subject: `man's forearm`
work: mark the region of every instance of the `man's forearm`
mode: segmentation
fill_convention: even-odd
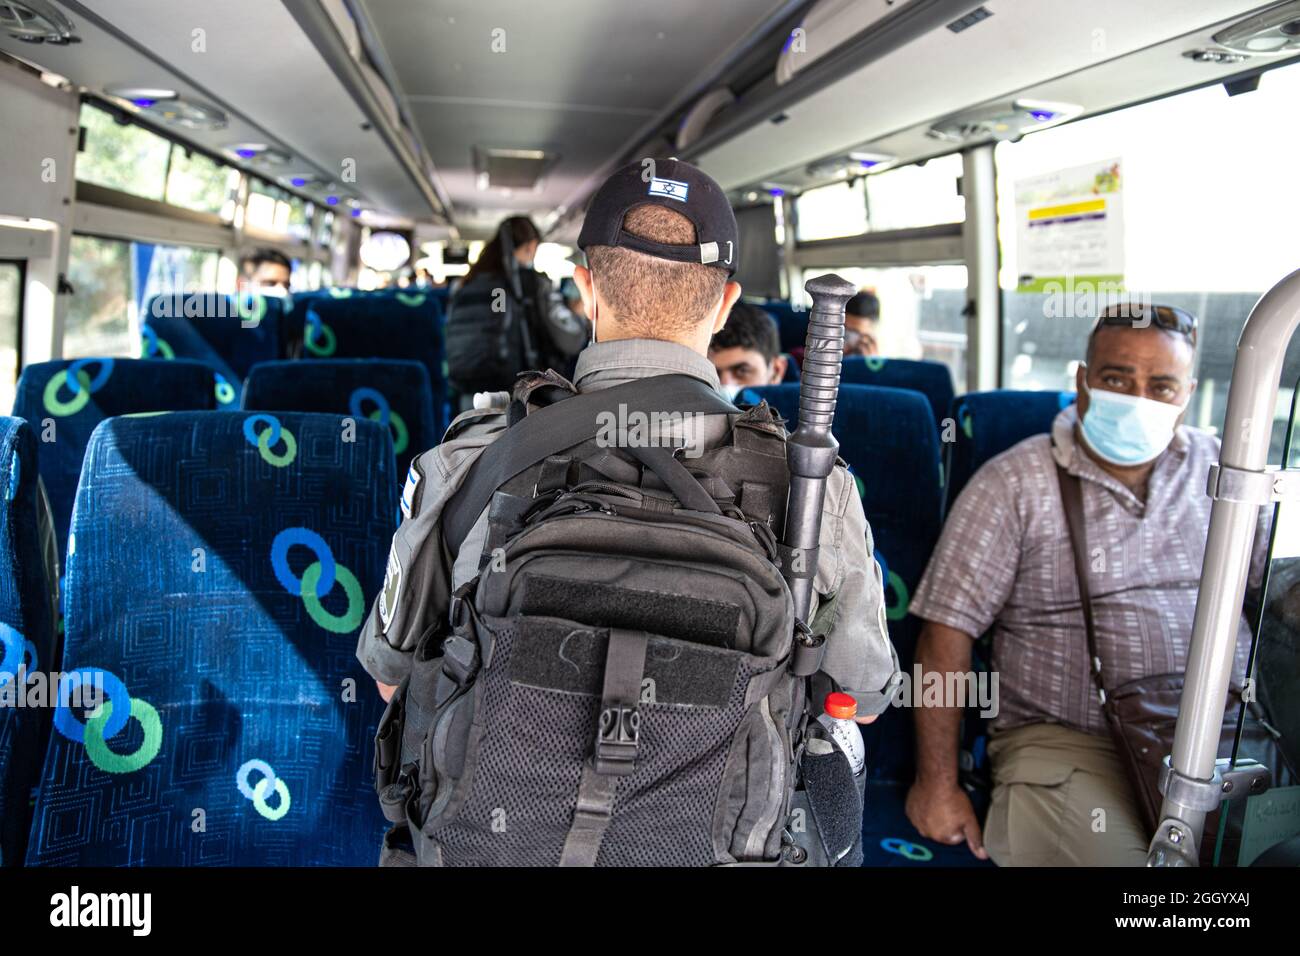
[[[929,784],[957,784],[960,721],[963,714],[958,706],[919,706],[921,698],[918,687],[914,699],[918,781]],[[972,638],[965,633],[944,625],[927,621],[918,640],[915,659],[923,675],[930,672],[944,674],[968,671],[970,666]]]

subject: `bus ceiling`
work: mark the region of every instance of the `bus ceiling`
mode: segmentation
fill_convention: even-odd
[[[352,76],[317,48],[310,17],[295,14],[339,6],[242,0],[227,0],[217,7],[203,0],[168,0],[166,17],[159,16],[157,5],[106,0],[24,0],[25,7],[61,14],[71,25],[71,42],[35,42],[0,28],[0,51],[111,102],[138,121],[316,201],[359,208],[397,220],[446,220],[447,204],[438,194],[416,136],[400,127],[396,109],[385,109],[382,83],[375,81],[365,97]]]
[[[59,76],[167,133],[320,203],[329,197],[392,222],[433,226],[452,238],[482,238],[506,213],[531,213],[555,239],[572,239],[590,190],[613,166],[636,157],[676,155],[699,163],[737,197],[791,193],[1059,124],[1063,121],[1274,66],[1300,50],[1268,46],[1268,12],[1300,6],[1244,0],[1174,0],[1012,3],[1008,0],[819,0],[669,0],[640,9],[632,30],[621,6],[598,0],[571,0],[558,18],[550,6],[486,4],[469,0],[225,0],[217,17],[209,0],[169,0],[165,19],[152,4],[96,0],[24,0],[39,25],[48,23],[46,43],[0,28],[0,51]]]

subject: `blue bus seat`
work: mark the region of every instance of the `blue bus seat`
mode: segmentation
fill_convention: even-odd
[[[951,407],[955,391],[950,371],[946,365],[935,361],[855,356],[850,356],[843,361],[842,382],[846,383],[910,389],[921,392],[929,402],[936,427],[940,426]]]
[[[796,310],[790,302],[779,300],[767,300],[754,303],[771,315],[777,324],[781,351],[786,352],[803,348],[806,343],[808,312]]]
[[[62,564],[66,558],[66,543],[85,450],[96,426],[107,417],[136,413],[175,410],[209,410],[217,407],[211,369],[196,361],[107,358],[86,358],[35,363],[24,368],[18,384],[14,415],[27,419],[43,440],[37,442],[38,466],[50,503]]]
[[[864,808],[863,847],[864,867],[994,867],[992,860],[981,860],[973,855],[966,844],[948,845],[933,842],[921,836],[906,817],[905,802],[910,783],[867,780]],[[978,819],[983,819],[987,811],[986,794],[971,794]]]
[[[361,293],[348,297],[317,297],[307,304],[304,321],[302,355],[304,359],[333,358],[370,358],[411,359],[421,363],[428,373],[438,417],[435,430],[441,435],[448,423],[446,403],[447,381],[442,330],[442,313],[437,297],[426,291],[398,291],[391,294]]]
[[[37,468],[37,442],[33,428],[20,418],[0,417],[0,866],[21,865],[28,832],[31,794],[37,784],[52,712],[49,707],[19,706],[23,692],[34,674],[58,671],[54,584],[47,577],[40,526],[42,503]]]
[[[1033,435],[1049,432],[1055,416],[1076,398],[1072,392],[1041,390],[994,390],[964,394],[952,402],[950,415],[956,426],[954,440],[946,446],[947,504],[950,508],[970,478],[987,461]]]
[[[248,375],[242,399],[243,410],[282,410],[324,412],[380,421],[391,428],[398,480],[404,480],[412,460],[442,440],[427,371],[419,362],[377,359],[325,359],[312,361],[279,361],[256,364]]]
[[[284,304],[280,298],[249,293],[230,296],[209,292],[159,294],[147,302],[142,321],[142,357],[160,359],[188,358],[202,362],[214,371],[218,408],[236,409],[243,380],[254,363],[286,357],[282,323]]]
[[[183,412],[108,419],[92,435],[78,495],[68,567],[64,668],[85,684],[101,680],[107,701],[97,710],[62,705],[55,713],[26,861],[31,865],[117,866],[122,865],[375,865],[385,824],[374,793],[370,756],[383,702],[353,654],[370,597],[380,591],[396,510],[397,490],[388,428],[358,420],[353,441],[342,441],[342,417],[310,413]]]

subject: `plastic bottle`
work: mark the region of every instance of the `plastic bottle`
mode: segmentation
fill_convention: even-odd
[[[826,696],[823,707],[824,711],[818,718],[819,723],[824,727],[832,741],[845,755],[855,776],[861,775],[865,768],[865,748],[862,736],[857,724],[853,719],[857,711],[857,702],[851,695],[833,691]]]

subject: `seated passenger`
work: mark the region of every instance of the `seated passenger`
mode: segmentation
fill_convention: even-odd
[[[739,301],[731,310],[725,326],[713,336],[709,346],[709,358],[717,370],[720,381],[725,391],[735,392],[744,387],[774,385],[782,383],[788,359],[780,353],[779,333],[774,319],[765,311],[757,306]]]
[[[1097,649],[1106,688],[1147,676],[1183,671],[1187,661],[1211,503],[1205,492],[1208,467],[1218,460],[1219,439],[1181,424],[1195,388],[1196,321],[1184,311],[1156,305],[1135,316],[1128,305],[1103,312],[1087,340],[1086,361],[1077,371],[1078,401],[1056,417],[1051,433],[1031,437],[983,465],[953,506],[910,610],[925,622],[915,654],[922,671],[957,674],[970,668],[972,642],[990,630],[999,693],[989,746],[994,788],[983,837],[969,798],[958,784],[958,730],[962,712],[951,702],[917,710],[917,775],[905,812],[922,835],[945,844],[966,843],[974,854],[1002,865],[1144,865],[1149,837],[1108,729],[1091,669],[1074,554],[1058,481],[1058,467],[1080,480]],[[1235,680],[1243,678],[1250,632],[1242,615]],[[1266,534],[1261,526],[1256,559],[1262,558]]]
[[[291,276],[291,262],[285,255],[274,249],[268,247],[254,250],[241,259],[238,283],[240,291],[274,295],[285,295],[289,293]]]
[[[873,291],[863,290],[849,300],[846,306],[846,321],[844,351],[845,356],[855,355],[872,357],[879,354],[878,338],[879,334],[880,306],[879,299]]]

